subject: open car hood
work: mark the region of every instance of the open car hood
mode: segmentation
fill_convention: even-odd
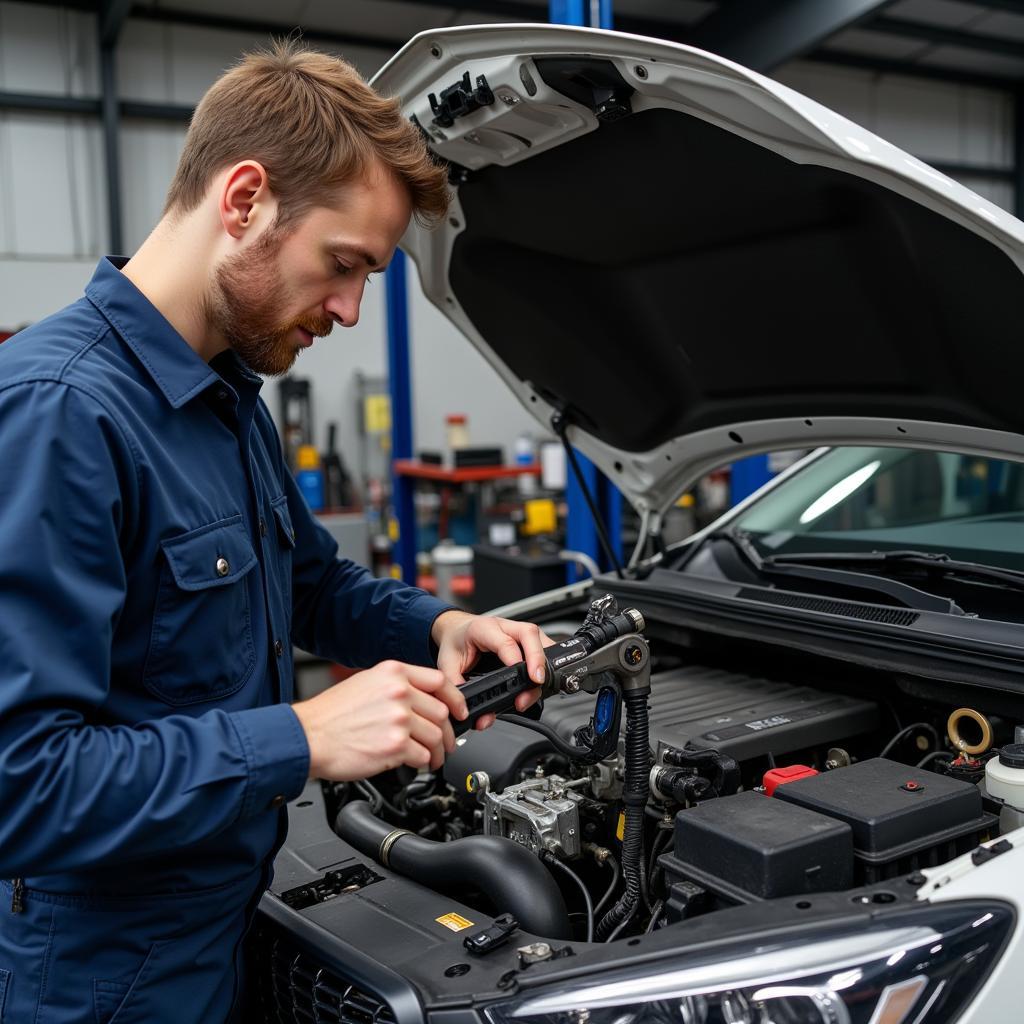
[[[808,98],[729,61],[683,45],[609,32],[541,25],[509,25],[432,31],[415,37],[375,77],[379,90],[402,97],[405,112],[429,135],[433,152],[450,164],[455,196],[448,221],[432,232],[413,224],[401,245],[416,263],[425,294],[474,344],[546,429],[559,409],[570,421],[569,436],[620,488],[638,510],[657,514],[700,474],[743,455],[772,450],[855,443],[937,448],[1024,459],[1024,351],[1017,326],[1024,312],[1024,224],[927,165]],[[468,87],[441,96],[468,73]]]

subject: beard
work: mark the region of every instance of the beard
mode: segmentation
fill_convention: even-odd
[[[334,321],[328,316],[303,315],[286,321],[280,320],[280,309],[288,299],[277,260],[285,234],[272,226],[245,251],[229,257],[217,268],[213,285],[204,305],[207,322],[222,335],[231,347],[252,371],[269,376],[283,375],[292,367],[300,350],[292,338],[295,328],[299,326],[317,338],[330,334]]]

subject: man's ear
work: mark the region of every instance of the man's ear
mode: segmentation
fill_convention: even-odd
[[[270,190],[267,172],[258,161],[247,160],[237,164],[229,170],[223,181],[219,202],[219,215],[225,231],[235,239],[241,239],[254,228],[261,229],[271,223],[276,213],[276,202]]]

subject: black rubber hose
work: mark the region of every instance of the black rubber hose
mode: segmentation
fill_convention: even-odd
[[[622,853],[622,870],[625,881],[625,891],[599,922],[596,933],[598,940],[609,939],[616,931],[618,925],[634,914],[641,898],[644,881],[644,825],[645,809],[649,794],[649,777],[650,761],[647,692],[626,692],[622,697],[626,708],[625,773],[623,793],[624,814],[625,818]]]
[[[400,831],[375,816],[366,801],[352,801],[342,808],[335,821],[334,831],[359,851],[396,871],[432,888],[455,894],[470,887],[482,890],[499,913],[511,912],[525,931],[547,938],[571,939],[571,929],[565,902],[557,883],[538,858],[523,846],[502,837],[475,835],[444,843]],[[397,833],[389,842],[385,860],[380,857],[382,844]]]

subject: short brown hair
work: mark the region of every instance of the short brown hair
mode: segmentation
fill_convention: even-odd
[[[165,212],[193,210],[198,206],[215,173],[245,158],[259,161],[267,171],[271,189],[280,202],[276,225],[283,228],[317,205],[334,205],[339,187],[362,178],[378,163],[391,172],[409,191],[414,213],[424,223],[443,217],[449,202],[446,172],[432,157],[418,129],[401,115],[399,100],[382,97],[344,59],[309,49],[291,38],[276,42],[269,48],[248,53],[212,85],[194,111],[181,157],[167,196]]]

